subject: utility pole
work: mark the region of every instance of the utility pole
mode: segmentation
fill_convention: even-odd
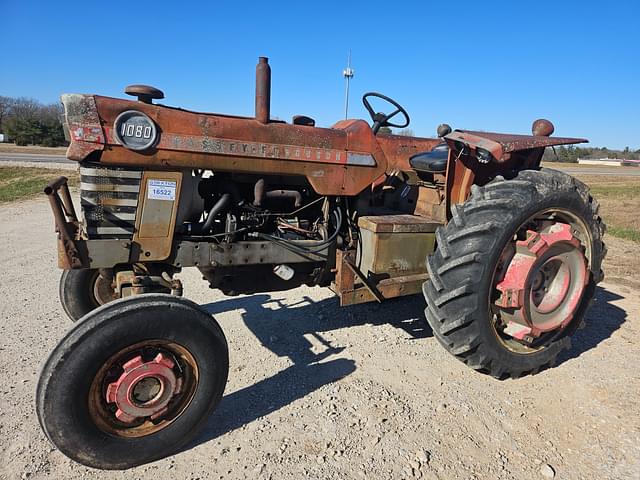
[[[345,100],[345,119],[349,118],[348,117],[349,93],[350,80],[354,75],[354,71],[351,67],[351,49],[348,56],[348,66],[343,71],[343,75],[346,81]]]

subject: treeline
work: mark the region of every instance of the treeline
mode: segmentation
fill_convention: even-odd
[[[543,161],[556,161],[570,163],[577,163],[578,159],[601,159],[605,158],[616,159],[640,159],[640,149],[633,151],[627,147],[623,150],[617,150],[609,149],[605,147],[596,148],[569,146],[555,147],[555,151],[551,148],[546,149],[543,157]]]
[[[57,103],[46,105],[34,99],[22,97],[16,98],[0,96],[0,133],[4,133],[7,137],[17,145],[27,145],[58,146],[67,145],[61,121],[61,117],[63,112],[62,105]]]

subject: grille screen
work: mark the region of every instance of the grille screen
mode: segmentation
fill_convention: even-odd
[[[80,167],[81,188],[81,205],[89,238],[132,238],[134,231],[142,171],[119,168],[108,168],[100,166],[89,165]]]

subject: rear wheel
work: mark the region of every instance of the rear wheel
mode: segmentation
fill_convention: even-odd
[[[38,419],[47,436],[60,451],[72,459],[87,466],[104,469],[124,469],[159,459],[173,453],[195,436],[221,400],[228,373],[228,348],[222,331],[211,315],[192,302],[169,295],[148,294],[114,301],[92,312],[76,323],[47,359],[39,380],[36,396]]]
[[[77,269],[75,270],[66,270],[62,273],[59,284],[59,297],[64,311],[71,320],[76,321],[86,314],[104,304],[114,300],[114,290],[112,286],[110,277],[101,274],[100,270],[96,269]]]
[[[436,337],[450,353],[471,367],[499,378],[520,376],[533,373],[553,364],[558,354],[571,345],[570,336],[580,325],[602,274],[600,269],[605,250],[602,238],[605,228],[598,214],[598,205],[589,194],[586,186],[568,175],[553,170],[521,171],[514,179],[497,178],[483,187],[473,187],[471,196],[464,204],[452,206],[452,220],[437,231],[437,250],[427,260],[429,278],[423,288],[427,303],[426,315]]]

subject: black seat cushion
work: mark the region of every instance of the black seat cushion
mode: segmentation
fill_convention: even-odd
[[[411,167],[417,171],[431,173],[443,173],[446,169],[449,152],[449,148],[446,143],[442,143],[435,146],[431,152],[423,152],[412,156],[409,161]]]

